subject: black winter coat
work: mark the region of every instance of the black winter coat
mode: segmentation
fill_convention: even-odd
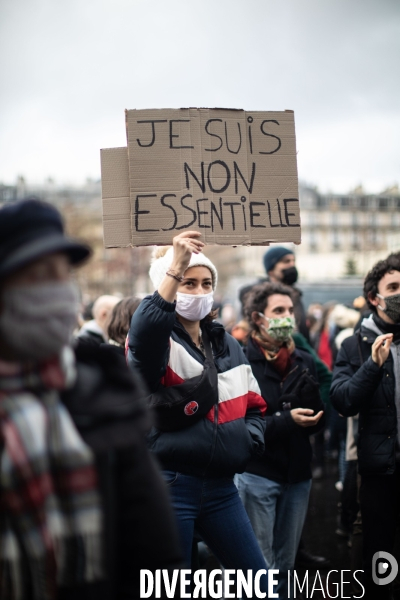
[[[391,474],[395,471],[396,459],[397,417],[395,401],[395,385],[392,352],[381,368],[371,359],[371,347],[377,335],[372,332],[363,336],[359,332],[344,341],[338,354],[334,369],[330,396],[332,404],[342,416],[353,416],[359,413],[358,461],[360,474],[371,474],[380,475]]]
[[[305,428],[298,426],[290,415],[290,410],[282,410],[280,400],[283,395],[292,392],[296,386],[303,371],[307,369],[316,380],[316,369],[314,361],[310,354],[296,348],[292,355],[292,367],[288,375],[283,380],[271,362],[266,360],[258,345],[250,337],[246,352],[250,364],[261,389],[262,397],[268,398],[266,418],[265,449],[263,456],[253,458],[246,468],[248,472],[279,482],[295,483],[311,478],[311,466],[312,451],[309,439],[309,435],[320,430],[324,424],[324,414],[316,426]],[[325,409],[321,399],[317,393],[317,400],[313,406],[315,413]]]
[[[153,427],[149,437],[149,444],[164,468],[197,476],[230,476],[243,471],[252,455],[263,451],[265,422],[263,417],[266,407],[248,363],[238,342],[228,334],[220,324],[215,322],[207,323],[203,321],[201,326],[205,329],[211,344],[218,376],[217,391],[210,387],[208,395],[216,394],[216,402],[206,415],[196,422],[178,430],[164,431]],[[195,345],[187,332],[176,317],[175,304],[166,301],[156,292],[143,300],[132,318],[128,341],[128,365],[140,372],[152,392],[179,385],[201,374],[204,369],[205,357]],[[191,398],[201,406],[205,399],[199,395]]]
[[[104,582],[59,590],[59,600],[135,600],[140,598],[140,569],[164,569],[172,570],[183,566],[180,543],[166,487],[153,457],[147,448],[146,435],[151,424],[149,413],[142,399],[145,387],[142,381],[130,373],[123,356],[118,356],[116,348],[105,345],[103,349],[79,346],[77,350],[77,370],[78,376],[75,387],[62,394],[62,400],[68,409],[82,437],[95,453],[100,492],[104,511],[106,567],[107,578]]]

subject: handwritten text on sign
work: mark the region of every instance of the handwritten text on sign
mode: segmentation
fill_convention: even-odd
[[[126,113],[128,145],[129,188],[131,208],[132,245],[170,243],[173,236],[185,229],[201,230],[205,242],[224,244],[263,244],[273,241],[300,243],[300,224],[294,119],[293,112],[250,112],[220,109],[167,109],[163,110],[133,110]]]

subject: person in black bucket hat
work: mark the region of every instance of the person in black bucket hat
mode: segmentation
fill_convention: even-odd
[[[78,265],[90,256],[92,250],[86,245],[65,236],[63,223],[60,213],[51,205],[32,197],[12,204],[5,205],[0,212],[0,280],[33,261],[47,254],[58,252],[63,252],[67,254],[71,264]]]
[[[146,435],[150,425],[149,413],[141,399],[146,392],[141,381],[129,372],[123,358],[94,349],[73,352],[70,341],[76,317],[78,293],[69,273],[71,265],[80,265],[91,253],[89,246],[66,237],[61,216],[56,208],[35,198],[30,198],[0,208],[0,540],[0,598],[22,600],[112,600],[122,598],[138,598],[140,594],[140,569],[172,569],[181,567],[181,552],[164,485],[146,446]]]
[[[89,247],[66,236],[61,215],[54,207],[35,198],[29,198],[12,204],[5,205],[0,211],[0,288],[2,309],[0,313],[0,352],[4,358],[22,360],[45,360],[54,358],[70,343],[72,331],[76,324],[79,298],[78,291],[70,276],[70,266],[82,263],[92,253]]]

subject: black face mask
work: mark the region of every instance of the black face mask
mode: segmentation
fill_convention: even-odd
[[[385,300],[386,307],[384,310],[379,304],[378,306],[382,311],[386,313],[388,317],[392,319],[393,322],[397,324],[400,323],[400,294],[396,294],[391,296],[383,296],[377,293],[377,297]]]
[[[281,271],[283,277],[282,282],[284,284],[288,285],[292,285],[297,282],[298,276],[298,272],[295,266],[288,268]]]

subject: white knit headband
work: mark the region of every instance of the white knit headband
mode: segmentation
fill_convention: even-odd
[[[173,249],[172,247],[168,249],[165,255],[154,259],[150,267],[149,274],[155,289],[157,290],[167,272],[171,267],[173,260]],[[206,267],[211,271],[212,277],[212,286],[215,291],[218,277],[217,270],[213,263],[201,252],[198,254],[192,253],[191,259],[187,268],[198,266],[202,266]]]

